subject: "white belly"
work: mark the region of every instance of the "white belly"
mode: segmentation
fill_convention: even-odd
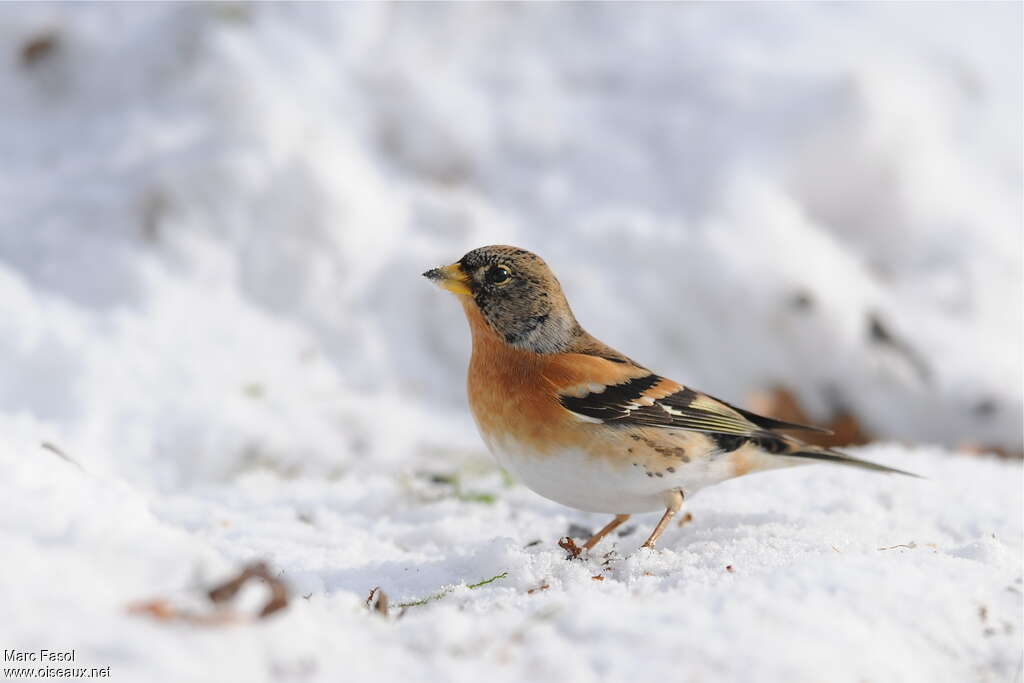
[[[712,458],[694,458],[694,462],[676,466],[674,473],[663,471],[660,476],[649,475],[645,469],[626,460],[615,464],[606,459],[594,457],[578,449],[568,449],[558,453],[539,455],[509,438],[490,438],[483,434],[484,440],[497,462],[530,489],[544,497],[564,505],[586,511],[616,514],[651,512],[665,510],[665,493],[680,489],[687,497],[701,488],[736,476],[726,457]]]

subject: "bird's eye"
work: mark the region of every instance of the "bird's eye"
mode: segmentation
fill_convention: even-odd
[[[511,270],[506,266],[502,265],[498,265],[490,268],[486,274],[485,277],[487,283],[499,285],[506,284],[511,278]]]

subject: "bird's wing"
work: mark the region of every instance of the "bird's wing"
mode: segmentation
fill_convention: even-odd
[[[581,419],[613,425],[629,425],[680,429],[746,437],[769,436],[773,430],[802,429],[817,429],[760,416],[679,384],[631,363],[566,353],[560,372],[553,373],[562,380],[555,383],[561,405]]]
[[[637,365],[614,358],[597,357],[581,354],[565,354],[550,365],[545,376],[558,393],[558,399],[563,407],[582,420],[600,424],[687,430],[708,433],[719,450],[730,452],[749,442],[768,454],[820,461],[912,476],[918,475],[860,459],[835,450],[808,445],[779,431],[817,428],[780,421],[749,412],[655,374]]]

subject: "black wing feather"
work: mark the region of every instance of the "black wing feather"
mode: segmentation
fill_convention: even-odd
[[[771,418],[760,415],[735,406],[719,399],[715,399],[742,415],[746,419],[762,428],[770,430],[791,430],[808,431],[826,434],[833,434],[832,430],[814,426],[784,421]]]
[[[664,380],[660,376],[649,374],[590,392],[582,396],[560,395],[560,401],[565,408],[579,415],[608,425],[643,426],[696,431],[709,434],[719,452],[731,452],[750,442],[766,453],[782,456],[822,461],[880,471],[915,476],[911,473],[856,458],[837,451],[806,445],[795,439],[772,431],[797,429],[828,431],[769,418],[735,407],[702,393],[683,387],[668,396],[653,400],[645,393]]]
[[[685,387],[674,393],[652,402],[645,398],[645,392],[665,379],[654,373],[606,387],[601,392],[592,392],[581,397],[564,395],[559,398],[564,407],[576,414],[610,424],[670,428],[746,437],[770,437],[770,427],[763,426],[727,404],[704,394]],[[760,418],[766,422],[770,418]]]

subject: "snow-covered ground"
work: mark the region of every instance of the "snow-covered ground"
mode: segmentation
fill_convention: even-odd
[[[570,511],[477,468],[477,459],[436,459],[437,472],[462,472],[463,498],[491,495],[494,502],[456,499],[448,486],[391,472],[361,477],[283,479],[268,473],[249,473],[228,484],[203,486],[178,494],[154,494],[117,479],[82,471],[49,454],[4,455],[2,603],[8,616],[0,629],[5,648],[77,648],[79,665],[112,667],[115,681],[393,680],[615,680],[916,681],[1011,681],[1021,662],[1021,468],[993,460],[878,446],[863,455],[921,471],[926,481],[815,467],[751,476],[699,493],[687,507],[693,520],[666,533],[660,552],[635,552],[658,515],[639,516],[586,562],[568,562],[554,541],[574,523],[595,529],[607,519]],[[125,615],[126,603],[160,596],[190,606],[188,592],[209,586],[254,558],[266,558],[297,594],[288,610],[254,625],[202,627]],[[422,600],[454,586],[449,594],[388,619],[363,607],[368,591],[379,586],[394,605]],[[466,586],[505,575],[477,589]]]
[[[585,680],[666,677],[684,680],[1014,680],[1021,668],[1022,475],[1020,462],[954,453],[962,445],[1022,450],[1022,5],[1000,4],[316,5],[0,5],[0,282],[0,649],[76,648],[78,666],[111,666],[112,680]],[[642,517],[587,562],[567,562],[553,542],[574,524],[593,530],[605,521],[543,500],[494,471],[468,419],[462,389],[469,339],[458,307],[418,274],[486,243],[514,243],[540,252],[557,271],[580,319],[593,333],[662,373],[739,403],[764,386],[787,386],[816,420],[846,409],[886,443],[858,454],[926,475],[924,482],[816,466],[749,477],[703,492],[687,505],[693,520],[668,532],[659,553],[634,552],[654,518]],[[289,609],[260,622],[214,627],[128,615],[129,603],[160,597],[200,610],[199,591],[263,558],[294,592]],[[385,617],[362,606],[377,585],[396,604],[435,598]]]

